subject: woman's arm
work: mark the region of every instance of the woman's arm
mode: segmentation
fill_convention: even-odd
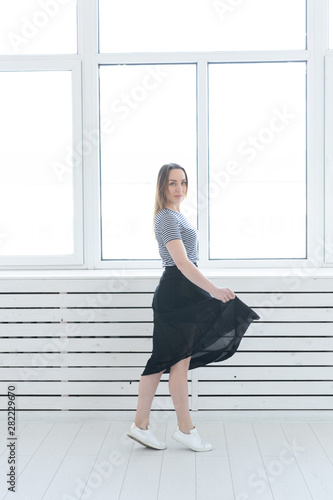
[[[221,288],[217,287],[201,273],[197,267],[192,262],[188,260],[185,247],[182,240],[178,239],[174,239],[165,244],[178,269],[193,283],[209,293],[215,298],[226,302],[231,299],[235,298],[235,294],[228,288]]]

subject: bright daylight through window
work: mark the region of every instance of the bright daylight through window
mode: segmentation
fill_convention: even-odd
[[[174,161],[187,166],[191,185],[191,194],[188,201],[188,215],[192,222],[196,224],[196,200],[195,196],[196,176],[196,66],[190,65],[128,65],[102,66],[100,70],[100,101],[101,123],[104,127],[101,131],[102,238],[104,259],[139,259],[158,258],[156,242],[152,236],[152,223],[157,166]]]
[[[183,203],[182,211],[191,216],[195,225],[197,207],[199,232],[208,220],[207,242],[200,241],[200,259],[213,260],[306,258],[306,61],[291,62],[286,51],[277,62],[249,61],[242,52],[243,61],[224,60],[224,51],[273,51],[305,49],[305,0],[281,1],[253,0],[246,2],[171,0],[167,3],[154,0],[120,2],[99,0],[100,50],[111,61],[113,52],[123,54],[118,65],[102,66],[100,72],[100,123],[112,124],[112,131],[101,129],[102,259],[157,259],[156,243],[151,237],[150,224],[157,170],[162,164],[173,161],[182,165],[189,171],[191,200]],[[134,53],[141,62],[152,52],[159,65],[134,65],[127,53]],[[165,52],[169,53],[175,65],[163,64]],[[198,170],[198,187],[194,190],[196,167]],[[200,122],[207,118],[207,126],[204,130]],[[207,188],[200,179],[206,179],[209,184]],[[193,59],[200,59],[201,69]],[[131,245],[133,234],[137,245]],[[227,172],[231,164],[235,170]],[[133,206],[140,206],[140,210],[133,210]]]
[[[65,172],[59,165],[67,155],[71,154],[72,142],[72,90],[71,73],[67,71],[41,71],[11,72],[0,72],[0,107],[1,111],[0,128],[1,141],[0,146],[0,206],[2,238],[0,248],[0,255],[57,255],[73,253],[73,190],[71,170],[68,166]]]
[[[313,218],[315,203],[309,194],[310,179],[314,168],[314,144],[320,144],[319,131],[310,128],[314,109],[324,118],[323,99],[315,93],[314,77],[316,53],[312,55],[314,23],[318,32],[318,18],[309,22],[315,4],[300,0],[125,0],[17,0],[1,3],[0,40],[0,265],[75,266],[79,268],[157,268],[160,263],[152,222],[157,173],[163,164],[173,162],[184,166],[189,176],[188,198],[182,204],[182,212],[199,231],[199,265],[214,268],[242,265],[248,260],[251,266],[293,265],[294,259],[309,259],[309,223]],[[332,0],[328,0],[330,7],[328,25],[333,26]],[[333,43],[330,29],[330,48]]]

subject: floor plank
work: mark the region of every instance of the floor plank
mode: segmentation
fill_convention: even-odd
[[[228,458],[224,456],[217,456],[211,455],[212,451],[205,453],[198,453],[195,455],[196,463],[196,500],[222,500],[235,500],[229,462]]]
[[[262,457],[267,456],[281,456],[281,457],[293,455],[292,451],[282,428],[280,424],[276,423],[266,423],[265,422],[258,424],[253,424],[253,427],[260,450]]]
[[[266,473],[269,480],[270,486],[275,500],[312,500],[312,497],[305,483],[301,472],[294,457],[285,457],[281,460],[281,456],[271,457],[265,456],[263,459]]]
[[[48,487],[65,456],[81,425],[80,423],[68,422],[56,423],[43,441],[22,472],[17,483],[17,492],[14,500],[36,500],[41,499]]]
[[[171,498],[175,500],[195,499],[195,474],[196,470],[195,463],[195,452],[189,449],[176,441],[171,437],[175,429],[175,424],[170,422],[167,427],[166,432],[165,441],[167,445],[167,449],[163,451],[163,458],[158,495],[157,500],[168,500]]]
[[[93,468],[87,481],[87,485],[83,492],[82,497],[97,500],[118,500],[126,474],[129,461],[132,451],[134,441],[128,438],[126,434],[130,426],[130,421],[120,421],[112,422],[109,427],[98,454]]]
[[[110,426],[110,422],[100,421],[93,422],[87,422],[83,423],[79,431],[69,449],[66,455],[92,455],[97,456],[105,438]]]
[[[324,450],[329,456],[333,456],[333,423],[324,422],[326,423],[311,423],[311,427],[316,436]]]
[[[206,419],[193,413],[193,422],[202,438],[213,445],[213,450],[205,453],[193,452],[172,439],[172,434],[176,427],[176,417],[174,413],[161,411],[151,415],[151,427],[159,439],[166,441],[168,447],[164,450],[152,450],[133,441],[127,435],[134,416],[127,414],[104,418],[77,417],[59,415],[59,419],[45,415],[20,421],[17,437],[17,467],[15,500],[170,500],[276,500],[333,500],[333,423],[316,420],[304,421],[303,417],[291,421],[280,419],[272,422],[255,419],[251,422],[241,418],[237,421],[210,414]],[[0,432],[1,443],[0,464],[0,500],[14,498],[7,488],[8,456],[6,426],[3,420]]]
[[[28,422],[24,427],[18,436],[17,443],[17,447],[18,455],[33,455],[47,436],[51,431],[55,424],[52,422],[44,422],[40,423],[32,422]]]
[[[213,448],[209,453],[209,456],[220,456],[227,457],[228,453],[226,441],[225,437],[224,426],[222,421],[210,422],[204,422],[198,421],[196,422],[193,418],[193,423],[196,427],[200,436],[204,441],[212,444]]]
[[[320,444],[309,424],[283,424],[283,428],[286,434],[291,447],[297,460],[298,464],[308,488],[312,496],[313,500],[332,500],[333,496],[333,466]]]
[[[141,454],[132,454],[130,458],[119,498],[119,500],[141,500],[156,500],[158,497],[158,493],[160,478],[161,467],[162,463],[163,451],[149,450],[147,447],[145,456]]]
[[[86,489],[86,484],[93,468],[96,458],[94,455],[67,455],[61,463],[42,498],[45,500],[78,500],[82,498],[83,491]],[[98,477],[94,485],[98,487],[103,478]]]
[[[235,496],[237,500],[255,499],[266,500],[273,500],[273,496],[270,488],[269,481],[265,472],[264,466],[253,428],[251,424],[241,423],[227,423],[225,426],[226,437]]]

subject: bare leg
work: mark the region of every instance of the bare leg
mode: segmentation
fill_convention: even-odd
[[[149,423],[149,416],[152,403],[157,387],[160,381],[161,375],[163,374],[164,370],[158,373],[149,375],[141,376],[139,384],[138,397],[137,410],[134,422],[136,426],[142,429],[146,430]]]
[[[188,389],[187,375],[190,358],[191,357],[181,360],[170,368],[169,383],[169,389],[173,402],[177,416],[179,429],[183,432],[189,434],[189,431],[194,428],[189,412]]]

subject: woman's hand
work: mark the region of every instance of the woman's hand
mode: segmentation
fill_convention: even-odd
[[[215,298],[225,303],[226,302],[230,300],[235,298],[236,295],[235,295],[233,291],[228,288],[220,288],[216,287],[216,289],[211,295]]]
[[[216,286],[202,274],[198,268],[193,263],[188,260],[185,247],[181,239],[174,239],[166,243],[166,247],[179,270],[193,283],[209,293],[215,298],[224,302],[228,301],[235,298],[235,294],[228,288],[220,288]]]

